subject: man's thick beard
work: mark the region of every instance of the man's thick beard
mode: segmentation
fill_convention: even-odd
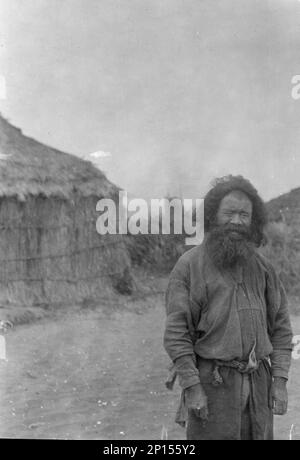
[[[208,252],[214,264],[219,268],[224,269],[233,268],[238,265],[244,265],[254,252],[254,244],[252,240],[252,233],[251,228],[239,225],[226,224],[224,225],[219,225],[214,227],[209,233],[206,240],[206,245]]]

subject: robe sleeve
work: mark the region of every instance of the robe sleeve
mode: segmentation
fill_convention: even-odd
[[[181,257],[171,273],[166,294],[166,312],[167,316],[164,337],[164,347],[174,364],[179,381],[180,386],[184,389],[196,384],[200,382],[199,375],[196,365],[196,357],[194,352],[193,339],[194,334],[189,301],[189,267],[187,262]]]
[[[270,356],[271,362],[271,368],[273,377],[282,377],[288,380],[288,375],[291,363],[292,343],[293,336],[289,314],[287,296],[284,288],[277,274],[274,274],[274,283],[273,287],[275,290],[273,298],[276,298],[276,303],[278,307],[276,308],[274,316],[272,331],[270,338],[273,347],[273,351]]]

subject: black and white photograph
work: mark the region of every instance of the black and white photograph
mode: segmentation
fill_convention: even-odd
[[[0,439],[61,440],[97,440],[101,454],[135,457],[142,453],[153,455],[200,454],[200,440],[300,440],[300,0],[0,0]],[[138,442],[147,441],[145,451]]]

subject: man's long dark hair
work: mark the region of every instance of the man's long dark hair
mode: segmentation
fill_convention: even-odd
[[[252,242],[258,247],[266,243],[266,238],[263,231],[268,219],[267,216],[267,211],[263,201],[259,196],[257,191],[251,183],[241,175],[236,176],[228,175],[223,177],[219,178],[214,181],[213,186],[209,191],[204,198],[204,232],[210,232],[216,224],[216,217],[221,200],[232,191],[237,190],[241,191],[249,198],[252,203],[252,221],[251,226]]]

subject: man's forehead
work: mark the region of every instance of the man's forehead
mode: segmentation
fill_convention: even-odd
[[[252,208],[252,203],[251,201],[245,193],[239,190],[234,190],[221,199],[220,208],[241,208],[249,210],[253,209]]]

